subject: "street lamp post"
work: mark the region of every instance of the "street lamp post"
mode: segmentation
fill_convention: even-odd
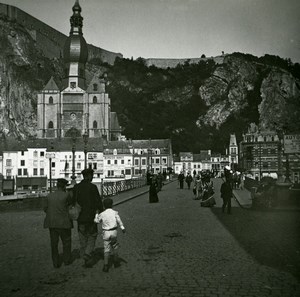
[[[87,166],[87,149],[88,139],[88,135],[86,131],[83,135],[84,147],[84,167],[86,170]]]
[[[52,159],[55,158],[55,153],[51,152],[47,153],[46,154],[46,158],[49,159],[49,175],[50,185],[49,190],[51,194],[52,191]]]
[[[75,133],[73,133],[72,138],[72,173],[71,180],[72,178],[71,184],[76,184],[75,178],[76,180],[75,171],[75,156],[76,146],[75,148],[76,142],[76,137]]]

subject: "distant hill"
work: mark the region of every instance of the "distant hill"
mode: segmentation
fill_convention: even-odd
[[[123,134],[132,139],[163,138],[171,138],[174,152],[185,151],[199,152],[200,149],[210,149],[214,152],[224,152],[228,145],[230,133],[236,132],[238,141],[252,121],[262,127],[293,133],[299,132],[300,124],[300,64],[294,64],[288,59],[267,55],[260,57],[239,53],[219,57],[187,59],[180,60],[180,65],[172,59],[156,59],[151,61],[140,58],[136,60],[124,59],[118,54],[111,55],[113,61],[106,60],[100,55],[96,55],[89,59],[86,69],[87,81],[91,80],[94,74],[107,79],[107,88],[112,104],[112,109],[118,113],[120,123],[124,129]],[[63,75],[63,61],[60,55],[56,56],[57,50],[46,52],[41,44],[49,46],[54,42],[61,43],[51,35],[30,30],[23,23],[12,18],[13,12],[8,11],[0,16],[0,136],[11,136],[22,138],[34,137],[36,132],[37,93],[41,91],[52,75],[59,86]],[[156,67],[160,63],[160,68]]]

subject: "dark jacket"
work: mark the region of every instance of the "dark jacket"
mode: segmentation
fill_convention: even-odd
[[[74,200],[78,202],[81,207],[81,211],[79,216],[77,220],[78,223],[93,223],[96,212],[102,212],[103,210],[102,200],[98,190],[97,186],[93,184],[87,180],[82,180],[80,183],[75,185],[73,189],[73,196]]]
[[[232,198],[233,194],[232,193],[232,189],[230,183],[226,182],[224,182],[221,186],[221,190],[220,188],[221,193],[221,197],[226,199],[227,198]]]
[[[61,190],[58,190],[49,194],[45,200],[44,209],[46,213],[46,217],[44,221],[44,228],[58,228],[69,229],[73,227],[73,222],[70,220],[68,212],[68,207],[71,203],[71,196],[67,193]]]

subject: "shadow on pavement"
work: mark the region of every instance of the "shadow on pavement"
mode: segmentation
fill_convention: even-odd
[[[232,215],[225,214],[218,208],[212,208],[211,210],[217,218],[234,237],[238,241],[242,248],[261,264],[291,273],[300,280],[300,239],[299,235],[300,219],[299,212],[280,211],[265,211],[249,210],[238,208],[232,208]]]

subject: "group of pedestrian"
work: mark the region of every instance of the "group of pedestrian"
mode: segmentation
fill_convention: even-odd
[[[204,171],[200,174],[197,175],[195,171],[194,174],[194,178],[189,171],[186,176],[184,174],[182,170],[178,176],[179,189],[183,189],[184,187],[184,181],[187,185],[187,189],[190,190],[191,188],[192,183],[193,185],[194,200],[200,200],[200,205],[203,206],[210,207],[216,204],[214,196],[214,190],[213,183],[211,179],[210,174],[209,172],[204,172]]]
[[[54,268],[58,268],[63,264],[70,265],[74,259],[72,257],[71,243],[73,222],[69,215],[69,208],[77,203],[80,207],[80,212],[77,220],[77,224],[80,248],[80,256],[84,261],[85,267],[92,267],[95,263],[93,256],[98,232],[98,228],[97,224],[102,224],[102,236],[104,247],[104,262],[103,271],[108,272],[109,268],[108,263],[110,255],[113,255],[115,268],[120,265],[117,251],[118,247],[117,238],[117,233],[118,225],[124,233],[126,231],[118,213],[112,209],[113,201],[107,197],[103,202],[96,185],[92,183],[94,171],[91,168],[82,170],[83,180],[77,184],[68,192],[67,189],[68,181],[64,179],[57,179],[57,190],[49,194],[46,199],[44,209],[46,216],[44,222],[44,228],[48,228],[50,233],[50,239],[52,260]],[[61,238],[63,249],[63,260],[60,259],[58,250],[59,240]]]
[[[179,189],[184,189],[184,180],[186,183],[189,190],[193,182],[193,191],[195,200],[200,200],[200,205],[204,207],[213,207],[216,203],[214,196],[214,190],[213,181],[211,180],[211,176],[210,172],[203,171],[198,175],[194,170],[194,177],[192,178],[190,173],[188,172],[186,176],[184,174],[182,170],[178,176]],[[225,169],[225,179],[221,186],[221,197],[223,201],[222,212],[224,213],[227,208],[227,214],[231,214],[231,200],[233,196],[234,181],[233,180],[234,175],[229,171]],[[242,174],[241,177],[242,180]]]

